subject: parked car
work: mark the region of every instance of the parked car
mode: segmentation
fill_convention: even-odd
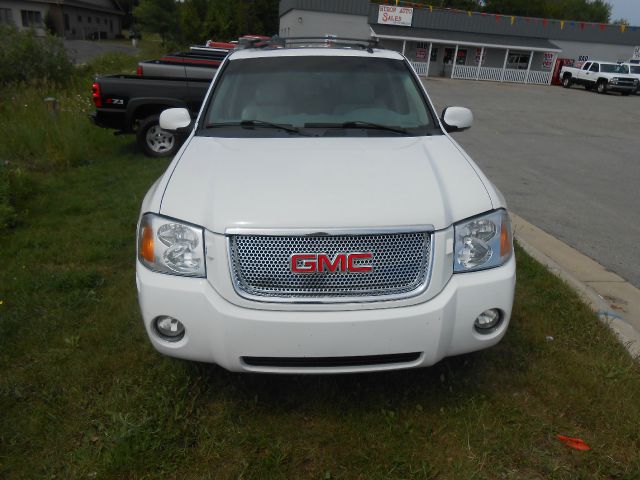
[[[640,82],[640,64],[632,63],[623,63],[629,70],[630,75]],[[640,87],[636,86],[635,94],[640,93]]]
[[[159,125],[159,116],[162,111],[171,107],[181,107],[187,109],[195,118],[211,81],[206,78],[195,78],[187,79],[183,69],[183,77],[146,77],[123,75],[109,75],[96,78],[92,86],[92,97],[96,110],[89,116],[96,126],[115,130],[115,134],[135,134],[138,146],[145,155],[154,157],[174,156],[186,135],[177,135],[162,130]]]
[[[449,134],[471,127],[473,115],[466,107],[447,107],[439,119],[424,87],[408,60],[397,52],[376,48],[374,43],[332,39],[328,41],[288,39],[262,47],[235,51],[225,59],[195,121],[186,108],[170,108],[159,116],[163,130],[191,133],[163,175],[155,182],[143,200],[138,224],[136,274],[141,313],[150,341],[159,352],[174,357],[215,363],[231,371],[286,373],[335,373],[387,370],[429,366],[443,358],[494,346],[505,336],[511,315],[516,278],[510,222],[503,196]]]
[[[562,80],[562,84],[565,88],[569,88],[574,84],[579,84],[584,86],[588,90],[595,88],[597,92],[603,94],[609,91],[617,91],[624,95],[628,95],[636,91],[638,87],[638,80],[630,75],[627,67],[618,63],[597,61],[587,61],[579,68],[567,66],[562,67],[560,74]]]

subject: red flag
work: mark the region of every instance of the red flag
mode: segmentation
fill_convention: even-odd
[[[600,24],[600,30],[603,31],[605,30],[606,26],[605,24]]]
[[[580,27],[583,31],[585,27],[585,23],[584,22],[580,22]]]
[[[545,28],[548,24],[548,18],[547,20],[546,18],[542,20],[543,26],[545,26]]]

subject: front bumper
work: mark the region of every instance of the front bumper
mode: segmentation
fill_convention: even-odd
[[[488,348],[499,342],[505,334],[510,320],[515,284],[515,261],[514,256],[502,267],[484,271],[453,275],[441,292],[426,302],[415,305],[392,308],[340,311],[291,311],[255,309],[237,306],[222,298],[205,279],[188,278],[155,273],[137,263],[137,283],[140,305],[145,328],[154,347],[163,354],[191,360],[215,363],[231,371],[285,373],[341,373],[386,370],[430,366],[445,357]],[[403,354],[418,351],[417,359],[395,363],[311,367],[263,365],[248,365],[243,357],[285,357],[289,358],[374,356]],[[153,320],[159,315],[170,315],[185,324],[186,334],[180,341],[173,343],[162,340],[153,329]],[[472,325],[481,312],[491,308],[500,309],[504,316],[502,323],[490,334],[480,335]]]
[[[632,93],[634,92],[638,89],[638,85],[634,86],[625,85],[609,83],[607,84],[607,88],[609,91],[624,92],[628,92]]]

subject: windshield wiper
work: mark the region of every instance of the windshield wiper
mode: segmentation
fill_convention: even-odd
[[[371,129],[388,131],[404,135],[410,135],[409,131],[400,127],[396,127],[363,121],[349,121],[338,124],[328,123],[309,124],[309,123],[305,124],[305,127],[328,128],[342,128],[349,129],[353,128],[364,129]]]
[[[205,126],[206,129],[212,128],[234,126],[239,126],[245,128],[251,128],[255,127],[268,128],[278,129],[293,133],[300,135],[306,136],[306,134],[302,133],[299,128],[291,126],[258,120],[243,120],[239,122],[217,123],[212,123]]]

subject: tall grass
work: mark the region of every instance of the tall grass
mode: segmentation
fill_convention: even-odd
[[[91,84],[95,76],[113,73],[134,73],[138,61],[142,58],[155,56],[160,53],[158,47],[152,44],[142,49],[142,55],[135,56],[118,53],[107,53],[96,58],[87,64],[77,67],[71,66],[58,39],[49,38],[44,42],[30,34],[18,33],[10,29],[2,28],[0,32],[0,37],[7,42],[7,48],[0,53],[0,59],[7,57],[11,63],[0,66],[0,133],[2,137],[0,144],[0,230],[14,225],[23,201],[34,193],[29,178],[34,171],[54,172],[95,162],[113,149],[114,138],[112,132],[93,126],[87,115],[94,109],[91,99]],[[55,113],[48,112],[44,99],[48,97],[55,98],[59,107]],[[32,66],[48,55],[52,56],[50,60],[42,60],[43,66],[36,68]],[[20,58],[24,59],[25,68],[17,68]],[[21,70],[20,74],[11,75],[11,70]]]

